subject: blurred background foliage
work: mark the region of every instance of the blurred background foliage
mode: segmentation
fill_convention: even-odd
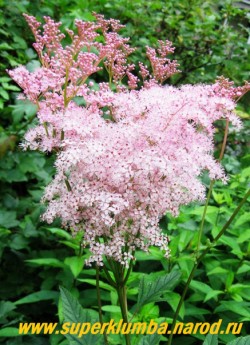
[[[6,70],[24,63],[30,71],[38,66],[37,56],[32,48],[33,37],[22,15],[27,12],[41,20],[44,14],[62,22],[62,27],[74,28],[74,19],[93,20],[92,11],[104,14],[106,18],[120,19],[126,26],[120,34],[131,38],[131,45],[138,48],[132,58],[132,62],[145,61],[145,45],[154,46],[159,38],[171,40],[176,48],[174,56],[179,62],[182,72],[167,82],[176,85],[187,83],[211,83],[219,75],[224,75],[238,84],[249,78],[250,17],[248,1],[175,0],[113,0],[64,0],[52,1],[0,0],[0,162],[0,300],[0,343],[8,345],[70,344],[68,340],[59,335],[43,336],[16,336],[19,322],[49,322],[63,319],[63,310],[58,287],[62,285],[70,290],[73,296],[79,297],[83,307],[97,310],[94,269],[82,269],[84,260],[88,253],[80,248],[81,236],[73,239],[55,223],[51,228],[39,220],[44,207],[38,203],[45,187],[54,175],[53,155],[46,155],[36,152],[23,152],[18,146],[26,130],[35,123],[36,108],[32,103],[15,100],[20,89],[8,78]],[[226,322],[250,321],[250,262],[250,233],[248,205],[244,205],[239,216],[217,245],[203,261],[192,283],[179,319],[188,322],[208,321],[213,322],[221,318]],[[128,282],[129,307],[133,305],[137,297],[139,280],[153,272],[152,279],[163,276],[167,272],[181,272],[180,282],[163,291],[164,302],[153,301],[144,305],[135,320],[148,321],[152,318],[159,322],[164,318],[171,319],[194,261],[192,254],[196,247],[198,231],[203,205],[192,205],[183,208],[176,219],[168,215],[161,220],[162,229],[170,234],[172,255],[169,261],[164,259],[161,252],[153,248],[150,255],[138,253],[134,272]],[[235,133],[231,129],[223,163],[230,178],[228,186],[216,183],[206,221],[203,243],[213,239],[240,201],[249,184],[250,171],[249,164],[249,113],[250,95],[245,95],[238,107],[238,112],[242,119],[244,127],[241,132]],[[117,298],[112,288],[107,286],[102,275],[102,295],[105,319],[119,319],[120,315],[116,308]],[[204,335],[187,336],[177,335],[173,344],[201,344]],[[223,123],[218,123],[215,141],[217,156],[223,136]],[[233,340],[235,335],[219,335],[219,344],[226,344]],[[123,344],[119,336],[110,337],[110,344]],[[241,335],[249,334],[250,330],[245,322]],[[146,344],[143,339],[136,337],[135,344]],[[157,345],[161,339],[153,339],[150,344]],[[204,181],[208,186],[209,182],[204,173]]]

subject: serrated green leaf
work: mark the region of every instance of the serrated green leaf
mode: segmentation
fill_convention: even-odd
[[[179,281],[181,274],[180,272],[176,271],[172,271],[171,273],[167,274],[164,276],[160,277],[154,281],[150,281],[150,275],[148,276],[143,276],[139,284],[139,291],[138,296],[137,307],[140,308],[145,304],[152,302],[156,302],[162,300],[162,294],[168,290],[170,290],[174,288],[174,287]]]
[[[216,334],[208,334],[205,339],[202,345],[218,345],[218,335]]]
[[[138,344],[139,345],[158,345],[160,341],[161,336],[159,334],[155,333],[151,335],[149,335],[143,336]]]
[[[240,337],[234,340],[229,342],[227,345],[249,345],[250,343],[250,336],[246,336],[244,337]]]
[[[64,287],[60,287],[64,322],[77,323],[84,323],[89,322],[92,324],[98,321],[98,313],[92,310],[87,309],[83,309],[76,298],[66,289]],[[74,344],[81,345],[99,344],[100,335],[94,335],[89,332],[80,338],[76,335],[72,335],[68,334],[66,337],[72,345]]]

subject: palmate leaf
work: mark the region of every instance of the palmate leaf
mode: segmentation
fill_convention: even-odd
[[[173,289],[174,287],[178,282],[181,275],[181,273],[177,271],[174,271],[170,273],[158,278],[154,281],[150,281],[150,275],[148,276],[143,276],[139,284],[139,291],[137,304],[137,308],[139,309],[144,305],[151,302],[156,302],[162,300],[162,294],[167,291]]]
[[[98,313],[92,310],[83,309],[78,301],[68,290],[63,287],[60,287],[62,302],[62,306],[63,312],[64,322],[77,323],[84,323],[89,322],[92,324],[98,321]],[[94,344],[98,345],[101,338],[101,336],[92,334],[89,332],[85,334],[80,338],[76,335],[67,334],[66,337],[69,341],[70,345],[87,345]]]

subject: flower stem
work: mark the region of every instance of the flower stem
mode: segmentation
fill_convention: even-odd
[[[100,285],[100,274],[98,265],[96,265],[96,284],[97,296],[98,306],[99,320],[101,324],[102,325],[103,325],[103,321],[102,312],[101,308],[102,308],[101,300]],[[103,334],[104,338],[104,344],[107,345],[108,345],[108,341],[106,332],[104,330]]]
[[[207,210],[211,196],[213,187],[215,182],[215,180],[211,180],[207,196],[206,201],[206,202],[203,213],[202,218],[201,224],[199,229],[197,247],[197,257],[199,256],[199,252],[200,248],[202,234],[203,232],[204,226]],[[225,128],[223,141],[218,161],[221,162],[222,158],[223,158],[226,146],[227,139],[228,135],[229,124],[229,120],[227,118]]]
[[[173,331],[174,331],[178,316],[186,295],[187,291],[192,280],[194,276],[194,274],[198,266],[202,260],[212,247],[216,245],[218,241],[228,228],[232,222],[239,212],[244,203],[245,203],[250,195],[250,188],[242,200],[229,219],[225,224],[221,230],[211,243],[205,248],[202,254],[200,254],[196,261],[196,262],[191,271],[187,281],[184,288],[183,292],[174,315],[173,322],[171,328],[171,333],[168,340],[168,345],[172,345]]]
[[[116,262],[113,262],[114,265],[116,269],[114,273],[116,281],[116,288],[118,296],[119,301],[119,305],[121,310],[123,321],[128,325],[127,305],[127,298],[125,281],[124,276],[124,272],[123,268],[121,264]],[[130,339],[130,335],[129,334],[125,334],[126,345],[131,345]]]

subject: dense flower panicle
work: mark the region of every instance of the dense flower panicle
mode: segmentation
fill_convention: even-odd
[[[65,48],[61,43],[63,37],[59,30],[59,24],[45,17],[44,34],[39,29],[40,25],[33,17],[25,16],[37,40],[37,50],[43,66],[31,73],[22,66],[8,72],[22,88],[24,96],[38,105],[38,117],[40,124],[26,132],[24,147],[47,152],[55,149],[57,153],[56,166],[57,171],[53,180],[46,188],[43,198],[49,205],[42,218],[50,223],[57,217],[61,218],[63,226],[70,227],[74,232],[84,229],[84,244],[89,246],[92,254],[87,263],[96,262],[102,266],[103,255],[109,256],[127,266],[137,248],[147,251],[150,245],[158,246],[169,256],[168,237],[159,229],[159,220],[167,211],[177,216],[180,206],[205,197],[205,188],[198,178],[204,170],[208,171],[211,179],[227,180],[220,165],[213,157],[213,122],[222,118],[231,120],[235,125],[240,126],[240,122],[233,112],[235,105],[235,95],[239,96],[248,90],[248,84],[241,88],[235,88],[226,80],[221,78],[213,85],[188,85],[178,88],[161,85],[167,78],[177,71],[178,63],[165,57],[174,50],[170,41],[160,41],[158,50],[147,47],[147,52],[152,68],[152,76],[146,66],[140,63],[140,73],[144,83],[142,88],[138,89],[139,78],[132,73],[135,66],[128,63],[127,58],[133,51],[128,44],[128,40],[120,37],[117,31],[122,27],[117,20],[105,20],[103,16],[95,14],[97,21],[92,23],[76,21],[77,33],[67,30],[73,43]],[[91,75],[99,70],[102,61],[109,75],[109,83],[100,83],[98,90],[93,90],[93,82],[88,79]],[[84,106],[76,105],[75,96],[81,96],[84,100]],[[126,75],[128,88],[120,82]],[[101,34],[104,39],[104,43],[95,40]]]

